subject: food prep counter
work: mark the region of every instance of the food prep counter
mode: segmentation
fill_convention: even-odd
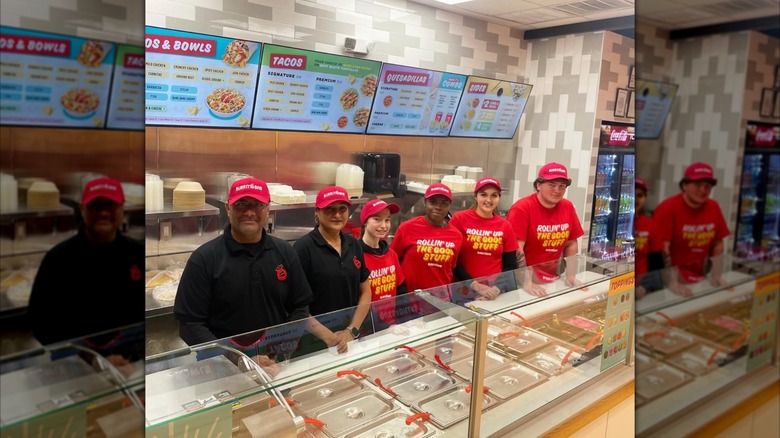
[[[143,429],[143,399],[145,377],[143,358],[127,356],[131,362],[116,366],[108,359],[89,347],[89,338],[83,338],[44,347],[40,347],[0,357],[0,434],[8,437],[33,435],[40,436],[139,436]],[[117,345],[122,343],[124,339],[136,338],[143,333],[143,326],[126,327],[117,338]]]
[[[582,270],[576,274],[585,287],[567,288],[562,281],[547,285],[548,296],[536,297],[519,290],[510,290],[493,301],[465,301],[461,306],[437,298],[432,291],[417,291],[398,298],[395,303],[398,319],[389,328],[376,323],[366,335],[350,343],[348,353],[339,355],[332,348],[310,351],[303,347],[307,332],[304,320],[256,332],[257,344],[250,348],[238,348],[246,342],[227,339],[204,345],[182,348],[146,357],[148,386],[146,420],[147,432],[167,437],[185,430],[248,436],[266,436],[277,428],[301,437],[404,436],[488,436],[513,429],[552,408],[573,400],[584,410],[590,404],[632,382],[634,373],[628,356],[631,318],[617,323],[615,311],[632,308],[632,274],[624,265],[606,275]],[[274,358],[276,363],[259,368],[251,358],[258,354]],[[567,418],[557,416],[545,425],[550,429]],[[628,287],[618,290],[613,286],[625,283]],[[451,285],[452,292],[462,285]]]
[[[637,302],[636,337],[636,436],[681,436],[696,432],[756,393],[771,385],[777,385],[780,378],[777,357],[777,320],[780,291],[780,275],[777,271],[757,277],[736,271],[726,271],[722,277],[727,286],[713,286],[708,279],[691,285],[693,296],[683,297],[666,288],[653,292]],[[726,266],[738,266],[727,262]]]

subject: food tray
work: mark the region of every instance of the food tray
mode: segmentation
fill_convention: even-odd
[[[365,385],[362,381],[351,375],[346,375],[339,377],[331,377],[314,381],[291,389],[287,397],[295,401],[295,405],[303,414],[308,414],[320,407],[342,398],[363,390]]]
[[[436,363],[435,357],[438,355],[441,362],[447,364],[466,356],[473,356],[474,352],[474,345],[472,341],[460,336],[450,336],[419,346],[416,350],[427,359]]]
[[[517,363],[509,363],[485,375],[484,384],[489,389],[489,393],[503,400],[506,400],[526,391],[547,380],[547,376],[533,369]]]
[[[428,395],[462,382],[454,376],[443,370],[430,367],[428,369],[385,386],[396,394],[399,401],[410,406],[419,400]]]
[[[656,352],[665,355],[672,355],[693,345],[699,341],[696,337],[688,333],[670,327],[657,325],[653,329],[649,330],[642,328],[637,330],[637,335],[640,346],[645,348],[652,352]]]
[[[431,414],[430,420],[439,427],[444,429],[468,417],[470,409],[471,393],[466,391],[467,385],[460,384],[441,391],[421,400],[418,404],[418,409],[422,412],[427,412]],[[496,403],[496,399],[488,394],[483,393],[483,397],[482,410],[486,409]]]
[[[692,375],[669,365],[661,364],[648,372],[638,373],[636,377],[635,391],[637,395],[649,401],[690,382],[693,378]]]
[[[562,324],[564,324],[575,327],[579,329],[584,330],[593,334],[600,332],[603,328],[603,324],[597,322],[578,315],[573,315],[562,318]]]
[[[561,365],[562,360],[545,353],[535,352],[522,357],[519,359],[521,363],[528,365],[550,376],[562,373],[571,368],[572,364],[571,360],[563,365]]]
[[[578,338],[591,337],[593,333],[568,324],[564,324],[556,317],[542,321],[541,323],[532,327],[536,330],[550,336],[561,340],[565,342],[572,342],[578,339]]]
[[[703,314],[699,314],[698,316],[679,323],[678,326],[681,330],[714,342],[719,342],[724,340],[728,335],[733,334],[733,332],[719,325],[711,324]]]
[[[426,438],[431,436],[437,432],[432,427],[423,420],[418,420],[409,425],[406,424],[406,419],[413,414],[402,411],[393,411],[392,413],[384,415],[366,423],[353,431],[345,435],[344,438],[377,438],[381,437],[414,438]]]
[[[539,350],[538,353],[550,356],[557,360],[559,364],[568,354],[570,355],[567,361],[567,365],[574,366],[578,365],[584,358],[582,351],[578,346],[561,343],[551,343],[551,344]],[[568,353],[571,351],[571,354]]]
[[[530,329],[517,329],[510,332],[506,332],[499,336],[495,341],[496,344],[502,346],[509,354],[522,355],[526,354],[545,346],[551,342],[549,336]]]
[[[473,373],[473,357],[466,357],[453,362],[449,365],[456,374],[467,381],[471,381]],[[485,357],[484,373],[487,374],[507,363],[511,362],[511,359],[498,353],[488,350],[487,349]]]
[[[721,364],[725,362],[728,356],[719,348],[713,345],[704,344],[694,346],[667,358],[666,362],[679,368],[687,372],[700,376],[708,373],[718,368]]]
[[[393,400],[385,398],[373,391],[361,391],[322,407],[313,412],[312,417],[325,423],[324,428],[329,435],[340,436],[347,432],[397,408]]]
[[[383,384],[387,384],[416,372],[427,366],[425,361],[423,361],[420,355],[405,351],[399,351],[380,359],[355,368],[355,370],[369,376],[372,382],[378,377]]]
[[[641,352],[637,351],[634,357],[635,359],[636,374],[648,371],[660,365],[660,362],[653,358]]]

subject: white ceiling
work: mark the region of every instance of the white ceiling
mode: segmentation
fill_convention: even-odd
[[[462,15],[475,17],[523,30],[539,29],[587,22],[597,20],[640,15],[644,21],[669,30],[683,29],[780,15],[780,0],[638,0],[635,7],[635,0],[470,0],[451,5],[435,0],[414,0],[414,2],[457,13]],[[445,0],[448,2],[460,0]]]

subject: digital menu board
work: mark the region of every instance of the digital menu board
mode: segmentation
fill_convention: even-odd
[[[450,131],[450,136],[511,139],[515,133],[532,89],[532,85],[473,76],[469,76]]]
[[[162,125],[248,128],[252,117],[252,96],[254,96],[261,49],[261,43],[158,28],[146,26],[145,43],[145,120],[147,125]]]
[[[384,63],[382,67],[375,102],[372,109],[367,130],[367,134],[388,134],[434,136],[447,136],[468,76]]]
[[[96,128],[102,128],[105,124],[115,51],[115,44],[106,42],[20,29],[2,26],[0,30],[0,52],[2,56],[0,63],[0,119],[4,125],[21,125]]]
[[[669,113],[678,89],[678,85],[656,81],[650,81],[637,78],[635,92],[636,137],[640,139],[655,139],[659,138],[664,125]]]
[[[115,64],[106,126],[110,128],[136,130],[143,130],[145,125],[144,118],[144,71],[145,67],[144,56],[144,48],[142,47],[119,44],[117,48],[117,52]]]
[[[324,131],[346,133],[365,133],[377,85],[381,62],[265,44],[262,57],[252,128],[262,129],[308,131]]]

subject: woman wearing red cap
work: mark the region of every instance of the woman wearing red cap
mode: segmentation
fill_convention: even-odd
[[[475,204],[473,208],[456,212],[449,223],[464,235],[464,243],[459,258],[459,264],[473,278],[492,276],[491,278],[483,279],[484,283],[473,289],[481,295],[480,299],[495,299],[502,290],[513,289],[514,278],[509,281],[496,281],[500,278],[496,274],[517,269],[517,261],[516,252],[519,247],[510,223],[495,213],[501,197],[501,184],[496,178],[484,177],[477,181],[474,192]]]
[[[455,269],[463,241],[463,236],[456,228],[448,224],[446,219],[452,199],[450,187],[440,183],[434,183],[429,186],[424,195],[425,215],[401,223],[396,232],[390,246],[399,256],[409,291],[445,287],[431,291],[441,298],[449,301],[449,292],[446,286],[453,282],[453,270]]]
[[[663,243],[660,239],[657,226],[654,220],[644,212],[644,208],[648,189],[645,181],[640,178],[635,178],[635,214],[634,221],[635,255],[636,299],[641,299],[646,293],[655,291],[661,288],[660,272],[663,268],[662,252],[663,248]]]
[[[385,239],[390,231],[392,214],[397,213],[400,209],[397,204],[387,203],[379,198],[368,202],[362,207],[360,217],[363,230],[361,244],[364,254],[366,265],[369,271],[369,283],[371,290],[372,309],[376,315],[374,320],[376,325],[393,325],[396,321],[396,297],[407,292],[405,278],[397,254],[390,247]]]
[[[711,283],[716,286],[725,285],[721,277],[724,248],[723,240],[730,233],[718,203],[710,198],[711,191],[717,182],[712,167],[704,162],[696,162],[687,167],[679,184],[681,192],[662,201],[653,212],[653,218],[659,226],[659,231],[664,244],[664,266],[677,266],[679,276],[670,276],[668,287],[673,291],[682,295],[692,295],[692,291],[684,283],[696,283],[704,278],[708,260],[712,262]]]
[[[295,242],[294,246],[312,291],[312,300],[308,307],[312,316],[316,316],[344,309],[356,308],[345,325],[332,321],[325,324],[331,326],[327,329],[315,319],[310,319],[312,331],[330,347],[336,346],[339,353],[347,352],[347,343],[359,337],[361,326],[368,312],[371,299],[371,292],[368,280],[369,276],[361,246],[357,239],[349,233],[342,233],[350,214],[349,209],[351,205],[346,189],[339,186],[329,186],[320,190],[316,198],[315,207],[315,228],[307,234]],[[344,329],[332,332],[331,327],[347,325]]]

